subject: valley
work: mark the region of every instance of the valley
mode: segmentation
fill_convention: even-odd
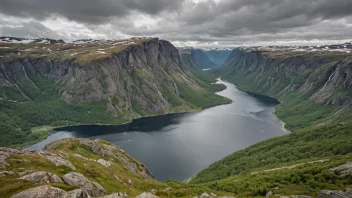
[[[203,72],[199,56],[193,49],[177,49],[170,42],[153,38],[135,38],[121,41],[105,41],[83,40],[71,43],[57,42],[53,40],[26,40],[26,44],[11,42],[1,43],[0,97],[1,118],[1,146],[26,147],[31,150],[21,150],[2,147],[0,154],[2,185],[0,192],[1,197],[22,196],[35,196],[37,192],[68,194],[82,193],[80,196],[130,196],[187,197],[191,196],[208,197],[222,196],[239,197],[294,197],[298,195],[313,197],[349,196],[352,185],[350,163],[352,149],[351,70],[350,44],[314,47],[252,47],[235,48],[221,66]],[[72,174],[88,182],[88,186],[71,183]],[[208,56],[203,51],[200,56]],[[205,62],[213,61],[208,57]]]
[[[131,125],[113,126],[86,126],[68,127],[56,129],[57,133],[43,141],[26,148],[30,150],[39,150],[44,148],[48,144],[59,139],[71,137],[93,139],[102,139],[118,145],[134,158],[139,160],[145,164],[153,174],[158,181],[165,181],[170,179],[174,179],[180,181],[184,181],[194,176],[200,171],[217,161],[237,150],[240,150],[259,142],[270,138],[283,135],[289,133],[283,127],[283,123],[276,119],[273,114],[274,108],[278,103],[276,100],[258,96],[254,96],[239,90],[233,84],[218,80],[217,83],[226,85],[227,88],[217,94],[235,101],[233,103],[214,107],[199,112],[183,114],[167,115],[134,120]]]

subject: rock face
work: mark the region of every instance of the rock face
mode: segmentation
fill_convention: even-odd
[[[2,147],[0,147],[0,168],[5,168],[9,166],[9,164],[4,160],[8,159],[11,154],[17,154],[30,155],[34,156],[43,157],[50,161],[53,165],[58,166],[65,166],[72,169],[73,170],[75,170],[75,168],[69,160],[65,159],[62,155],[45,151],[35,151],[25,150],[13,149]],[[28,171],[25,173],[28,173],[29,170],[25,170]]]
[[[13,176],[17,174],[11,171],[0,171],[0,177],[7,176]]]
[[[46,156],[48,160],[56,166],[65,166],[71,168],[72,170],[76,170],[74,166],[73,167],[72,163],[65,159],[60,156],[50,155],[51,156]]]
[[[349,96],[349,91],[352,87],[352,60],[347,53],[343,52],[339,53],[333,52],[300,52],[280,50],[276,51],[234,49],[227,60],[222,66],[221,71],[227,78],[232,79],[240,84],[249,82],[251,90],[262,93],[278,97],[295,91],[301,94],[308,94],[316,103],[325,104],[345,105],[350,104],[352,100]]]
[[[61,189],[55,187],[44,185],[46,186],[41,186],[33,188],[27,190],[14,195],[12,198],[55,198],[66,198],[68,197],[68,193],[65,191]]]
[[[72,172],[63,176],[63,180],[69,185],[79,187],[87,191],[90,196],[101,196],[105,195],[106,191],[98,184],[94,182],[89,181],[88,179],[81,174],[79,173]]]
[[[284,123],[288,123],[284,126],[290,130],[294,131],[310,125],[325,124],[346,119],[350,119],[352,114],[352,99],[351,95],[352,85],[352,59],[348,53],[344,52],[316,51],[310,52],[279,49],[280,50],[245,49],[239,48],[233,50],[231,54],[225,63],[221,67],[213,70],[224,79],[234,83],[242,89],[269,96],[274,97],[282,102],[281,108],[277,109],[276,113]],[[325,113],[313,115],[312,114],[321,110]],[[299,122],[289,122],[297,119],[302,120]]]
[[[82,189],[75,189],[77,190],[69,191],[68,193],[70,198],[90,198],[90,196],[86,190]]]
[[[158,198],[158,196],[156,196],[153,194],[149,192],[145,192],[137,196],[135,197],[137,198]]]
[[[190,49],[180,49],[180,55],[182,63],[189,68],[203,69],[207,69],[217,67],[217,65],[209,59],[209,57],[200,49],[196,49],[192,48]]]
[[[23,176],[19,178],[19,179],[31,181],[37,184],[57,183],[63,183],[63,182],[57,175],[43,171],[36,171],[38,172],[34,172],[28,175]]]
[[[151,114],[158,112],[166,113],[170,111],[172,106],[167,97],[169,90],[173,92],[177,98],[179,91],[176,83],[191,84],[195,87],[201,88],[194,80],[192,75],[185,69],[180,60],[178,51],[170,42],[154,38],[141,41],[135,41],[124,50],[115,52],[110,54],[104,58],[96,59],[86,62],[80,62],[81,56],[70,59],[63,60],[59,57],[71,56],[64,51],[58,51],[58,57],[53,56],[45,51],[41,57],[36,57],[30,54],[26,56],[8,53],[0,57],[0,87],[10,87],[22,94],[25,100],[29,100],[33,99],[26,91],[20,82],[28,81],[30,86],[34,89],[40,89],[33,78],[39,76],[61,85],[57,90],[58,96],[68,103],[89,102],[96,101],[105,103],[108,111],[113,115],[117,116],[121,113],[129,113],[131,116]],[[1,97],[7,99],[15,100],[7,93],[5,89],[1,89]],[[44,47],[49,48],[61,49],[60,44],[45,45]],[[114,47],[114,44],[104,43],[108,47]],[[10,48],[18,48],[18,46],[13,46],[9,44]],[[139,104],[140,109],[136,108],[135,103]],[[76,50],[72,44],[72,51]],[[68,43],[65,47],[70,48]],[[41,48],[44,46],[39,46],[36,48]]]
[[[338,191],[324,190],[319,193],[317,197],[320,198],[351,198],[352,196],[352,188],[348,188],[348,189],[345,190],[347,191]]]
[[[229,196],[217,196],[217,195],[213,193],[207,194],[209,193],[205,192],[203,193],[199,196],[192,197],[195,198],[233,198],[235,197]]]
[[[187,67],[182,64],[178,50],[170,42],[153,38],[145,38],[139,39],[135,38],[128,41],[111,41],[78,45],[74,44],[48,44],[34,43],[28,44],[0,43],[0,100],[9,105],[2,105],[3,110],[0,115],[9,119],[3,130],[7,132],[7,141],[1,141],[0,146],[10,146],[16,144],[23,143],[31,132],[27,126],[37,125],[41,126],[55,124],[59,124],[63,121],[86,124],[122,124],[143,116],[149,116],[193,111],[213,105],[215,99],[219,99],[218,103],[224,99],[219,96],[215,95],[211,89],[203,84],[201,80],[196,78]],[[39,113],[30,111],[44,106],[46,107]],[[29,111],[20,111],[24,107]],[[214,98],[206,97],[212,94]],[[14,124],[20,122],[20,126]],[[22,115],[17,117],[11,115]]]
[[[98,159],[97,162],[105,167],[107,167],[111,166],[111,163],[107,161],[106,161],[103,159]]]
[[[129,196],[125,193],[115,193],[113,194],[104,196],[103,198],[126,198]]]
[[[336,172],[339,176],[340,177],[345,177],[349,175],[352,175],[352,162],[347,162],[347,163],[337,167],[329,169],[329,172]]]
[[[203,50],[208,56],[210,60],[216,64],[217,66],[221,66],[227,59],[231,53],[232,49],[207,49]]]

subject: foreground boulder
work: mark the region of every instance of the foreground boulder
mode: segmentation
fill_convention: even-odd
[[[125,193],[115,193],[113,194],[107,195],[101,198],[126,198],[129,196]]]
[[[87,191],[90,196],[102,196],[106,194],[106,193],[105,189],[98,184],[94,182],[92,182],[82,175],[82,174],[74,172],[72,172],[63,176],[63,180],[68,184],[72,186],[79,187]]]
[[[68,198],[69,194],[65,191],[61,189],[54,187],[46,185],[45,186],[41,186],[33,188],[27,190],[14,195],[10,198]]]
[[[137,198],[159,198],[159,197],[149,192],[145,192],[139,195],[135,197]]]
[[[224,197],[220,196],[215,195],[217,194],[212,193],[208,194],[209,193],[205,192],[203,193],[199,196],[192,197],[195,198],[235,198],[231,196],[222,196]]]
[[[75,189],[77,190],[70,191],[68,192],[69,196],[69,198],[90,198],[90,196],[86,190],[82,189]]]
[[[63,182],[57,175],[43,171],[37,171],[19,178],[19,179],[31,181],[37,184],[55,183],[63,183]]]

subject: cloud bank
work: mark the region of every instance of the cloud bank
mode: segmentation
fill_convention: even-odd
[[[0,35],[4,36],[61,38],[68,41],[85,38],[102,39],[114,39],[127,38],[133,36],[150,36],[169,40],[179,46],[189,45],[203,47],[214,47],[246,45],[286,45],[332,43],[338,43],[352,40],[352,0],[346,0],[219,0],[75,0],[2,0],[0,11]]]

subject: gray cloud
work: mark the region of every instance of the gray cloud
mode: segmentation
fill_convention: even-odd
[[[7,36],[19,37],[32,38],[43,38],[41,37],[50,38],[57,38],[59,35],[50,29],[38,22],[34,21],[27,22],[21,23],[11,22],[5,21],[0,19],[0,25],[1,23],[0,30],[0,35]]]
[[[110,17],[121,17],[129,14],[133,11],[139,11],[144,13],[153,15],[163,11],[176,10],[181,6],[183,0],[109,0],[2,0],[0,10],[0,12],[9,15],[21,17],[33,17],[37,19],[43,19],[55,15],[63,16],[71,20],[87,23],[107,23]]]
[[[286,43],[291,44],[317,42],[336,42],[352,39],[352,0],[346,0],[227,0],[125,0],[29,0],[3,0],[0,12],[5,17],[14,17],[18,19],[31,19],[52,29],[62,38],[70,40],[84,37],[94,38],[113,39],[132,36],[148,36],[159,37],[170,40],[177,44],[214,45],[218,44],[224,46],[250,44],[282,44]],[[11,28],[0,25],[0,33],[20,32],[15,26]],[[29,35],[28,31],[22,27],[23,35]],[[30,30],[42,28],[33,25]],[[26,25],[31,24],[27,21],[23,21]],[[51,31],[47,31],[49,35],[53,35]]]

